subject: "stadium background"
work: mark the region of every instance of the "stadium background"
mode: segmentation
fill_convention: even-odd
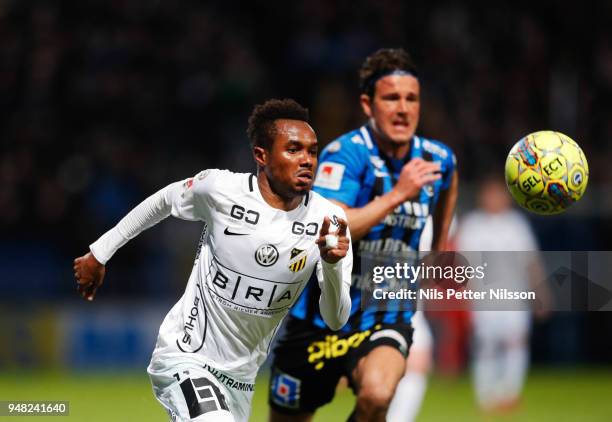
[[[379,47],[403,46],[413,54],[420,68],[423,99],[420,134],[447,142],[457,153],[461,178],[459,215],[472,208],[473,186],[484,172],[501,169],[506,152],[515,141],[529,132],[549,128],[567,133],[581,144],[590,163],[590,183],[584,199],[565,215],[545,218],[530,217],[543,250],[609,250],[612,233],[612,143],[612,2],[532,2],[455,4],[451,2],[411,3],[391,0],[379,1],[216,2],[170,1],[1,1],[0,9],[0,399],[69,399],[76,419],[87,410],[120,409],[101,419],[140,418],[145,408],[162,421],[163,414],[150,393],[144,372],[161,319],[181,294],[191,266],[200,226],[190,222],[168,221],[140,236],[114,258],[96,302],[85,304],[76,294],[71,268],[73,258],[143,198],[172,181],[186,178],[207,167],[253,171],[245,131],[251,106],[270,97],[293,97],[310,108],[314,128],[323,144],[364,121],[357,104],[357,70],[364,57]],[[581,414],[585,419],[604,420],[612,409],[601,393],[612,385],[612,314],[600,312],[560,312],[535,327],[532,342],[535,375],[528,383],[524,416],[564,417],[573,420],[572,405],[581,402],[594,413]],[[476,417],[466,374],[452,383],[436,378],[428,394],[423,415],[426,420],[441,419],[440,398],[456,404],[455,417]],[[256,416],[265,410],[260,399]]]

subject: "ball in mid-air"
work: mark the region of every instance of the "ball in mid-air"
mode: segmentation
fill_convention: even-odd
[[[562,133],[551,131],[540,131],[529,134],[517,142],[510,151],[506,160],[505,169],[505,176],[507,185],[512,196],[520,206],[532,212],[543,215],[559,214],[582,197],[587,186],[589,173],[587,160],[582,150],[575,141]]]

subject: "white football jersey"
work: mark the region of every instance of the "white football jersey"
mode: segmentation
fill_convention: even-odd
[[[198,364],[207,364],[245,381],[253,381],[260,366],[266,358],[273,338],[283,319],[302,291],[320,260],[320,253],[316,243],[324,216],[346,218],[344,210],[313,192],[308,193],[297,208],[288,212],[274,208],[266,203],[259,190],[256,177],[251,174],[239,174],[224,170],[206,170],[178,185],[168,193],[173,215],[182,219],[204,221],[205,225],[193,268],[184,294],[167,315],[162,323],[149,370],[161,371],[179,361],[193,361]],[[343,280],[349,280],[352,266],[352,254],[351,250],[340,262]]]

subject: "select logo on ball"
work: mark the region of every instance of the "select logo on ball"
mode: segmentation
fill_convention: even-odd
[[[548,177],[554,179],[562,179],[563,175],[567,170],[565,160],[562,156],[555,154],[550,154],[543,157],[541,161],[541,167],[544,174]]]
[[[544,184],[541,175],[537,172],[531,169],[526,169],[519,177],[519,185],[521,189],[527,194],[536,194],[541,192],[544,188]]]

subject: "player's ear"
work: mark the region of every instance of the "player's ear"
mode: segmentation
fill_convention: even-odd
[[[365,94],[361,94],[360,97],[360,103],[363,111],[365,115],[369,118],[373,117],[372,116],[371,103],[371,97]]]
[[[258,146],[254,146],[253,149],[253,155],[256,162],[258,166],[263,166],[267,165],[268,161],[268,152],[264,147]]]

